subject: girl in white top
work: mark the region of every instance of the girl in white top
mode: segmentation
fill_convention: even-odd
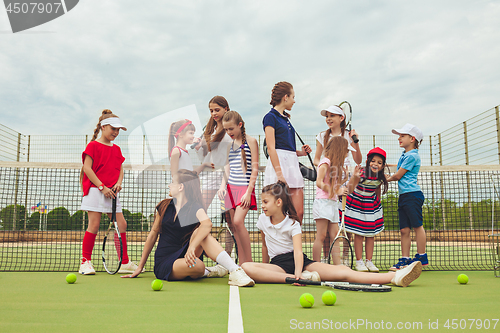
[[[203,140],[195,147],[201,160],[203,165],[209,165],[217,170],[215,172],[210,171],[203,171],[200,175],[204,208],[207,210],[218,190],[223,179],[223,173],[222,169],[227,160],[227,147],[232,143],[232,139],[227,134],[224,130],[222,123],[222,118],[225,112],[230,110],[227,100],[222,96],[214,96],[209,102],[209,107],[211,116],[205,128]]]
[[[348,195],[347,187],[340,187],[347,179],[347,170],[344,166],[344,162],[345,158],[348,154],[348,142],[344,137],[336,136],[330,139],[325,148],[325,155],[318,164],[318,174],[316,182],[316,197],[313,204],[313,219],[315,220],[317,229],[316,238],[313,245],[313,260],[317,261],[321,261],[321,251],[328,231],[332,238],[338,233],[339,228],[338,224],[339,218],[338,195]],[[340,264],[338,256],[333,256],[333,264]],[[328,241],[328,250],[325,251],[324,256],[328,257],[328,253],[331,242],[333,238]]]
[[[228,224],[234,235],[238,248],[238,256],[241,263],[252,261],[250,241],[249,234],[244,224],[246,216],[249,210],[257,210],[255,191],[255,185],[258,175],[259,162],[258,157],[258,144],[256,139],[246,134],[245,124],[240,114],[235,111],[229,111],[224,114],[223,121],[223,125],[226,132],[233,140],[232,144],[228,148],[228,160],[225,167],[225,176],[218,192],[220,200],[225,202],[225,209],[229,211],[230,217]]]
[[[263,263],[247,262],[242,264],[242,267],[249,276],[258,283],[286,283],[286,277],[309,279],[315,281],[342,281],[358,283],[379,284],[393,283],[398,286],[406,287],[419,276],[422,270],[421,262],[417,261],[397,272],[380,273],[366,273],[354,271],[344,265],[331,265],[310,260],[302,251],[302,241],[301,226],[297,219],[297,215],[291,200],[288,186],[279,180],[278,183],[268,185],[263,188],[261,197],[263,213],[259,218],[257,225],[261,232],[263,242],[262,247]]]
[[[202,164],[195,169],[193,169],[192,161],[187,150],[187,145],[190,145],[194,142],[200,142],[200,138],[194,138],[195,127],[189,119],[183,119],[171,124],[169,132],[168,148],[170,160],[171,172],[172,176],[176,174],[178,170],[182,169],[194,171],[198,174],[203,170],[205,166],[210,167],[210,164]]]
[[[319,133],[316,138],[316,151],[314,161],[314,163],[317,167],[324,154],[324,149],[331,138],[335,136],[341,136],[346,138],[349,142],[348,149],[351,151],[353,159],[356,164],[362,163],[362,155],[359,147],[359,143],[354,143],[352,139],[352,135],[358,135],[354,129],[349,132],[346,131],[346,123],[344,111],[338,105],[333,105],[325,109],[321,110],[320,114],[325,117],[326,124],[328,125],[328,129]],[[327,231],[323,247],[323,253],[328,253],[329,249],[329,244],[331,240],[331,237],[336,237]],[[349,158],[346,156],[344,162],[344,166],[347,167],[351,166]]]

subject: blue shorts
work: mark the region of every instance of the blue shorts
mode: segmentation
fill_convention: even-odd
[[[405,193],[399,196],[398,205],[398,209],[399,221],[400,229],[407,228],[417,228],[423,225],[422,206],[425,198],[421,191],[411,192]]]

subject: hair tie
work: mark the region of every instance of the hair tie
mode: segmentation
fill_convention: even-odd
[[[181,126],[176,132],[174,135],[175,138],[177,138],[182,131],[189,125],[193,123],[192,122],[188,120],[188,121]]]
[[[245,145],[246,144],[243,144],[239,147],[242,149],[244,149]]]

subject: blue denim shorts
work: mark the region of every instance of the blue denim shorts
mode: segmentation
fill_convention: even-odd
[[[425,197],[421,191],[416,191],[412,192],[405,193],[399,196],[398,205],[398,209],[399,221],[400,229],[407,228],[417,228],[423,225],[423,221],[422,208]]]

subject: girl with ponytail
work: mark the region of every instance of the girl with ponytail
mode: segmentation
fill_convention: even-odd
[[[91,140],[82,155],[83,166],[80,178],[83,194],[81,209],[88,212],[89,223],[83,239],[82,250],[82,258],[79,273],[85,275],[94,275],[95,271],[91,261],[91,257],[99,227],[102,212],[106,214],[111,218],[112,208],[112,199],[116,197],[116,216],[123,243],[123,252],[122,265],[118,273],[130,273],[136,270],[137,265],[129,260],[127,250],[126,231],[127,223],[124,218],[120,201],[118,195],[122,188],[122,183],[124,174],[123,167],[124,158],[119,147],[112,142],[119,134],[120,129],[126,130],[119,118],[106,108],[102,113]],[[101,136],[97,139],[98,133],[102,131]]]

